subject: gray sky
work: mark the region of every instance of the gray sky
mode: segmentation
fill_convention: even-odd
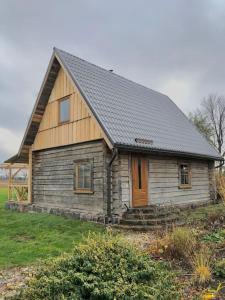
[[[115,0],[111,1],[101,0],[19,0],[0,0],[0,162],[11,155],[16,154],[51,55],[53,46],[60,48],[108,69],[114,69],[115,72],[166,94],[186,113],[198,106],[202,98],[212,92],[225,94],[225,0],[154,0]]]

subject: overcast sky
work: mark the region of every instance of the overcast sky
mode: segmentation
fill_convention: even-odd
[[[60,48],[108,69],[112,69],[117,73],[166,94],[186,113],[198,106],[202,98],[212,92],[225,94],[225,0],[219,0],[154,0],[107,0],[53,0],[0,0],[0,162],[17,152],[51,55],[53,46]]]

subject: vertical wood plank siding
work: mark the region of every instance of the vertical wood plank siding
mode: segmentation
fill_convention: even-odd
[[[72,83],[61,67],[59,71],[56,81],[53,88],[47,105],[36,136],[33,147],[34,150],[39,150],[54,147],[67,145],[86,141],[99,139],[104,137],[104,133],[95,119],[90,113],[88,108],[83,98],[76,87]],[[63,97],[70,98],[70,121],[64,124],[59,124],[59,102]]]
[[[33,152],[33,203],[46,207],[50,206],[54,207],[69,208],[94,214],[102,214],[104,210],[104,200],[106,192],[106,188],[105,151],[105,143],[101,140],[97,141],[63,147],[48,150],[36,151]],[[93,159],[93,180],[94,194],[78,194],[74,193],[74,161],[81,159]]]

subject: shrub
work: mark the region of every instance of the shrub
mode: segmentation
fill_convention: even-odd
[[[225,278],[225,259],[220,259],[222,260],[217,261],[215,265],[215,270],[214,272],[217,277]]]
[[[219,230],[211,233],[204,236],[202,237],[203,241],[213,243],[223,243],[225,240],[225,230],[223,229],[224,230]]]
[[[13,299],[21,299],[38,300],[43,299],[48,300],[53,299],[57,300],[94,299],[92,300],[141,299],[174,300],[180,298],[174,276],[167,268],[165,264],[158,262],[154,262],[147,254],[125,241],[120,237],[107,233],[104,235],[92,235],[86,239],[85,243],[75,247],[73,253],[52,261],[50,264],[40,270],[36,276],[28,284],[27,288],[18,296]]]
[[[177,227],[176,229],[175,227],[169,237],[168,248],[168,250],[172,257],[177,258],[183,258],[188,256],[192,253],[195,248],[197,241],[196,242],[196,237],[192,229],[187,228]]]
[[[211,270],[211,254],[209,249],[205,246],[201,246],[200,250],[199,250],[193,255],[192,264],[193,264],[194,276],[195,281],[199,283],[200,284],[204,284],[210,280],[211,280],[212,275]]]

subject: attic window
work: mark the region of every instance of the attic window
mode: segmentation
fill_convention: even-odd
[[[70,100],[68,98],[64,98],[64,99],[59,100],[59,122],[60,124],[65,123],[70,121]]]
[[[180,163],[179,166],[179,188],[191,188],[191,169],[190,164],[186,163]]]

